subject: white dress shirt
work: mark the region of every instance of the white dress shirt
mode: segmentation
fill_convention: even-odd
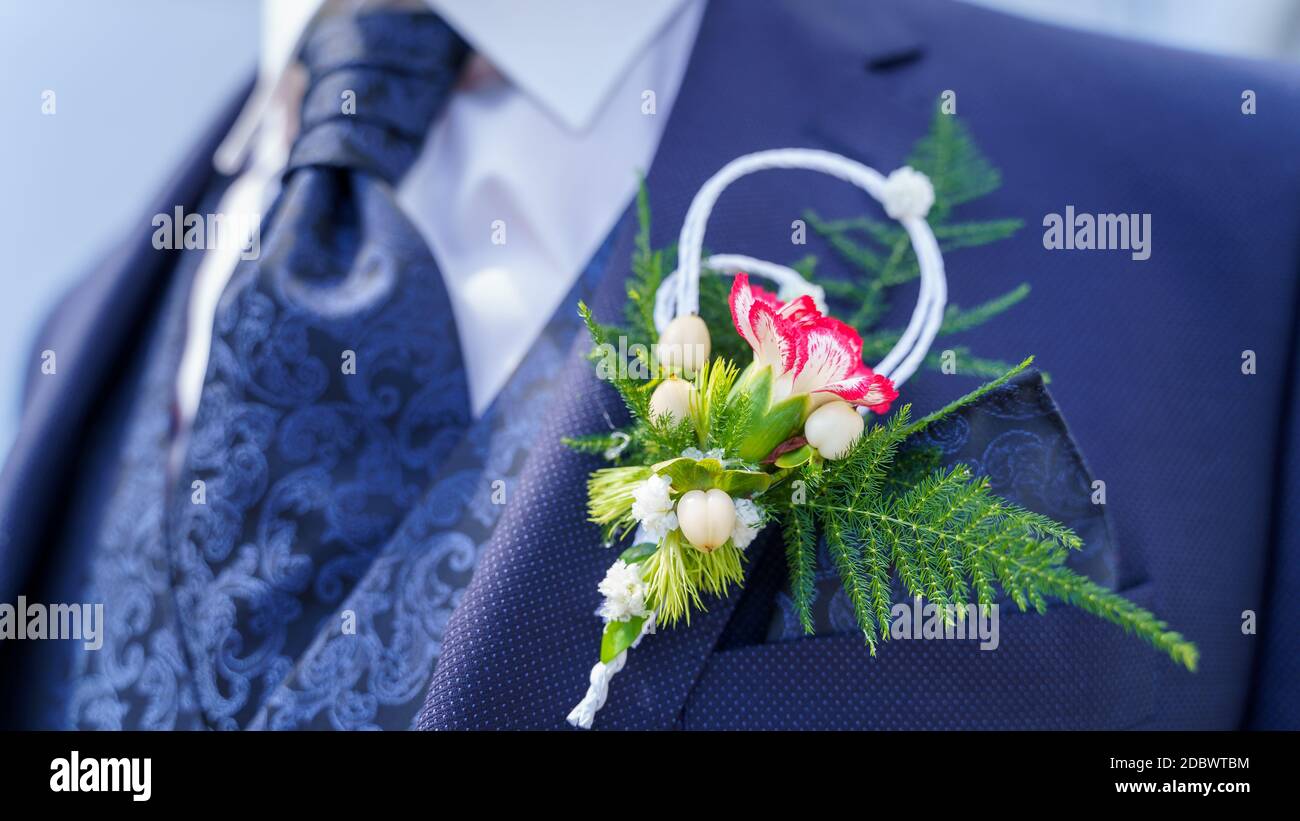
[[[563,4],[501,0],[424,0],[468,41],[475,52],[443,113],[433,125],[421,155],[400,185],[399,200],[430,246],[447,285],[465,359],[473,412],[480,415],[501,389],[635,194],[639,175],[648,170],[678,91],[702,15],[704,0],[640,0],[636,3],[569,0]],[[264,45],[259,84],[235,132],[256,126],[254,136],[233,135],[218,153],[218,166],[238,156],[244,170],[219,208],[230,213],[250,213],[271,194],[293,138],[303,87],[302,76],[286,72],[302,32],[317,14],[337,13],[338,1],[266,0],[263,17]],[[238,255],[212,250],[199,268],[190,307],[190,324],[177,392],[183,422],[192,421],[201,392],[215,307]],[[647,92],[653,92],[653,113],[646,113]]]

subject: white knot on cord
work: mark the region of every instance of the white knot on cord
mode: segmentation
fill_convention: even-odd
[[[654,324],[662,334],[674,317],[699,313],[699,279],[703,268],[721,275],[741,271],[776,282],[783,302],[807,292],[825,314],[825,293],[792,268],[747,256],[719,253],[702,259],[703,235],[713,206],[728,184],[755,171],[774,169],[804,169],[822,172],[856,185],[880,202],[890,217],[899,221],[907,234],[918,259],[920,286],[917,302],[906,328],[894,346],[872,369],[900,386],[920,367],[941,326],[947,301],[946,275],[938,243],[925,217],[935,201],[933,186],[924,174],[909,167],[899,168],[886,177],[875,170],[840,155],[816,149],[787,148],[761,151],[735,158],[707,180],[690,204],[680,233],[678,245],[680,268],[663,279],[655,296]]]
[[[589,688],[583,699],[571,710],[566,719],[569,724],[580,729],[591,729],[596,713],[604,706],[607,699],[610,681],[615,674],[622,670],[626,663],[628,650],[636,648],[645,636],[654,632],[656,615],[652,612],[646,619],[637,638],[633,642],[630,647],[617,654],[609,663],[599,662],[592,667],[589,677]]]
[[[887,214],[897,221],[911,218],[924,219],[934,202],[934,188],[926,175],[908,166],[904,166],[893,171],[886,178],[880,192],[880,201]]]

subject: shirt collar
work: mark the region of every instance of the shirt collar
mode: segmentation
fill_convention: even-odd
[[[573,131],[581,131],[589,125],[619,79],[665,25],[679,12],[685,0],[639,0],[635,3],[612,3],[607,0],[538,0],[522,3],[512,0],[426,0],[442,17],[506,78]]]
[[[603,0],[532,0],[424,0],[506,78],[572,131],[586,130],[620,78],[665,25],[680,11],[686,0],[643,0],[614,3]],[[290,57],[301,30],[310,23],[321,2],[289,2],[270,0],[264,5],[262,73],[276,74]]]

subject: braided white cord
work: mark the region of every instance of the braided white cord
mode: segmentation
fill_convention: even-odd
[[[585,696],[567,716],[567,722],[572,726],[583,729],[590,729],[594,720],[595,715],[603,706],[607,699],[609,683],[613,676],[623,668],[626,662],[627,651],[623,650],[610,663],[598,662],[593,666],[590,675],[590,686]]]
[[[787,267],[739,255],[716,255],[702,261],[703,236],[711,210],[725,188],[740,177],[760,170],[785,168],[821,171],[858,186],[882,203],[891,217],[898,219],[906,230],[917,254],[920,271],[920,294],[908,325],[895,346],[873,370],[890,378],[897,387],[907,380],[922,363],[942,323],[947,291],[942,257],[932,231],[924,218],[933,197],[927,179],[910,169],[900,169],[886,178],[875,170],[840,155],[816,149],[775,149],[748,154],[733,160],[707,180],[690,205],[679,238],[679,269],[664,279],[656,296],[655,323],[661,333],[673,317],[699,313],[699,278],[702,266],[725,274],[741,270],[773,280],[783,287],[807,292],[810,287],[801,275]],[[924,196],[917,196],[918,177],[925,187]]]
[[[610,681],[615,674],[622,670],[626,663],[628,650],[635,648],[646,635],[654,632],[655,622],[655,614],[651,613],[642,626],[641,631],[630,647],[620,652],[609,663],[597,662],[593,667],[589,676],[589,687],[583,699],[571,710],[566,719],[569,724],[580,729],[591,729],[595,715],[603,706],[607,699]]]

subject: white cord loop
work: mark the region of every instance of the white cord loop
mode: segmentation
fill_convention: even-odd
[[[897,387],[907,380],[922,363],[942,323],[947,294],[943,261],[938,244],[925,218],[934,200],[933,188],[925,175],[907,166],[896,170],[886,178],[873,169],[835,153],[812,149],[773,149],[742,156],[728,163],[702,186],[688,209],[679,239],[679,268],[663,280],[656,296],[654,319],[660,333],[674,317],[699,313],[699,279],[702,267],[722,273],[741,271],[766,278],[778,284],[783,301],[808,292],[824,311],[825,293],[789,267],[739,255],[717,255],[701,260],[704,234],[708,218],[723,190],[734,181],[754,171],[785,168],[819,171],[854,184],[880,202],[888,215],[902,223],[916,252],[920,270],[920,294],[908,325],[893,349],[872,370],[890,378]]]
[[[701,259],[704,232],[713,207],[723,190],[737,179],[755,171],[777,168],[816,170],[855,184],[881,203],[888,215],[902,224],[916,252],[920,271],[920,294],[909,324],[895,346],[874,369],[900,386],[920,366],[942,322],[947,293],[943,262],[937,241],[925,218],[935,198],[928,177],[909,167],[897,169],[886,178],[873,169],[837,154],[814,149],[775,149],[742,156],[727,164],[704,184],[689,207],[679,239],[679,269],[663,279],[655,297],[654,322],[661,334],[675,317],[698,314],[701,267],[725,274],[741,271],[769,279],[778,285],[778,297],[787,302],[808,293],[822,312],[826,307],[824,290],[788,267],[741,255],[724,254]],[[655,616],[649,615],[635,641],[607,663],[599,662],[590,670],[588,692],[566,717],[569,724],[587,730],[607,700],[611,678],[625,667],[628,650],[636,647],[644,636],[654,632]],[[627,443],[621,441],[605,453],[617,455]],[[635,541],[646,539],[640,530]]]

